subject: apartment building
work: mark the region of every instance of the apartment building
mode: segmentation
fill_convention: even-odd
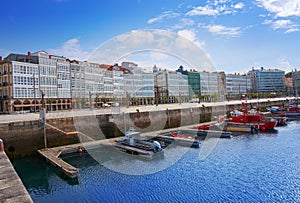
[[[226,94],[228,98],[234,98],[239,99],[242,95],[246,95],[250,92],[251,88],[251,79],[249,75],[245,74],[236,73],[234,74],[226,74]]]
[[[32,57],[30,55],[21,55],[11,54],[2,61],[1,57],[0,64],[0,111],[5,112],[11,113],[15,111],[34,111],[39,108],[40,104],[39,79],[39,74],[37,62],[36,58]]]
[[[155,76],[157,87],[156,86],[158,99],[160,103],[169,103],[184,102],[188,101],[189,97],[189,91],[188,76],[183,74],[179,72],[173,71],[164,70],[162,71],[158,71]]]
[[[266,93],[268,94],[273,93],[281,93],[285,91],[285,72],[281,70],[275,69],[266,69],[262,67],[260,69],[256,69],[252,68],[252,69],[249,73],[251,79],[251,83],[252,91],[253,92],[261,94]]]
[[[219,86],[218,77],[218,73],[212,73],[204,71],[202,72],[200,72],[200,80],[201,92],[201,96],[204,97],[204,100],[212,100],[212,98],[213,96],[216,100],[219,96]]]
[[[300,71],[299,71],[296,69],[292,71],[292,78],[293,90],[294,96],[298,96],[296,97],[300,96]]]

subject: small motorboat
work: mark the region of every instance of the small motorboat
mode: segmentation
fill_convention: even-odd
[[[159,154],[164,154],[164,150],[162,144],[158,141],[152,141],[142,140],[140,136],[140,132],[134,130],[130,130],[130,131],[125,132],[125,137],[121,137],[120,139],[116,141],[114,146],[118,149],[129,154],[137,155],[148,158],[152,159],[155,156]]]

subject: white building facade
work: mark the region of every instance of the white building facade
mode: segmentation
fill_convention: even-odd
[[[234,97],[238,97],[237,98],[243,95],[247,95],[250,92],[251,88],[251,79],[249,75],[245,74],[241,75],[242,74],[226,74],[226,94],[228,98]]]

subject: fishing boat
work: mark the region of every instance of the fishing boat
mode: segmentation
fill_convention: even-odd
[[[163,144],[158,141],[153,141],[151,142],[146,140],[142,140],[140,136],[140,132],[131,129],[131,130],[124,133],[126,135],[115,142],[114,146],[118,149],[129,154],[142,156],[143,157],[152,159],[155,156],[164,154],[164,150],[162,145]]]
[[[289,104],[289,105],[284,106],[286,107],[282,107],[274,106],[266,109],[269,111],[274,115],[284,116],[289,117],[300,117],[300,107],[299,109],[298,105],[293,105]]]
[[[246,124],[250,124],[254,126],[254,128],[264,132],[268,130],[273,130],[277,124],[277,120],[276,120],[272,118],[268,118],[263,114],[261,112],[254,110],[256,109],[251,109],[249,112],[245,107],[242,112],[237,110],[235,110],[232,112],[231,113],[231,118],[227,120],[227,123],[230,125],[238,123]]]
[[[277,120],[277,126],[285,126],[287,125],[288,117],[284,115],[274,114],[271,112],[271,109],[274,109],[274,107],[271,107],[266,109],[270,111],[263,114],[266,115],[264,116]]]

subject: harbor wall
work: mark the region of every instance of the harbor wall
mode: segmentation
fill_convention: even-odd
[[[148,112],[146,111],[130,113],[119,113],[76,117],[47,119],[46,135],[47,147],[52,147],[77,143],[82,142],[122,136],[124,131],[132,127],[142,132],[150,132],[165,129],[206,122],[218,119],[218,115],[224,115],[233,110],[242,108],[242,101],[240,104],[230,105],[225,105],[203,106],[192,108],[182,108],[178,105],[178,109],[164,110],[160,110]],[[0,138],[5,142],[5,151],[10,158],[15,158],[35,154],[37,150],[45,147],[44,136],[44,131],[43,124],[37,121],[12,122],[0,125]],[[267,107],[277,105],[282,105],[282,101],[274,101],[270,102],[259,102],[260,109],[263,110]],[[256,107],[256,103],[247,103],[248,108]]]

